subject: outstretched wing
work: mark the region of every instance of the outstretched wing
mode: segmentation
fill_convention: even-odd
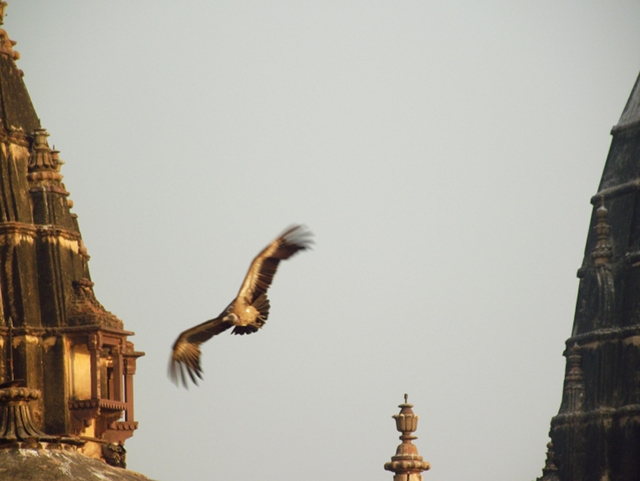
[[[208,340],[212,337],[230,328],[233,324],[222,319],[226,313],[226,311],[218,317],[200,324],[181,333],[173,345],[173,349],[170,366],[170,376],[173,382],[177,384],[181,381],[184,386],[188,388],[186,373],[193,382],[197,385],[197,378],[202,379],[202,371],[200,363],[200,344]]]
[[[298,225],[294,225],[286,230],[257,255],[250,267],[238,294],[238,298],[244,298],[250,304],[267,291],[272,282],[280,261],[288,259],[299,251],[309,249],[313,242],[311,238],[312,233],[302,226]]]

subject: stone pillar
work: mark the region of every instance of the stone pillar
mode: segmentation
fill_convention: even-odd
[[[392,457],[390,462],[385,463],[384,469],[395,473],[394,477],[394,481],[422,481],[422,472],[430,469],[430,463],[426,462],[419,454],[416,446],[411,442],[418,438],[411,434],[417,430],[418,416],[413,413],[412,409],[413,405],[408,403],[408,395],[405,393],[405,403],[398,405],[401,409],[399,414],[392,415],[396,422],[396,429],[403,434],[398,438],[403,442],[397,448],[395,456]]]

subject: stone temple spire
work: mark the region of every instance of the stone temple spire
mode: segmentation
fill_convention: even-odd
[[[97,459],[114,460],[113,452],[124,453],[122,445],[137,428],[133,408],[133,381],[137,358],[144,354],[135,350],[122,321],[103,307],[95,297],[88,266],[89,256],[82,240],[77,217],[71,210],[72,204],[62,179],[60,153],[50,148],[47,139],[49,134],[41,125],[15,61],[20,57],[13,49],[15,42],[0,28],[0,384],[9,383],[9,387],[0,391],[0,445],[36,441],[77,446],[80,452]],[[0,2],[0,21],[4,15],[5,2]],[[12,384],[22,379],[25,384],[18,387]]]
[[[390,462],[385,463],[384,469],[395,473],[394,477],[394,481],[422,481],[422,472],[430,469],[430,464],[424,460],[418,453],[417,447],[411,442],[418,438],[411,433],[417,431],[418,416],[413,413],[412,409],[413,405],[408,403],[408,395],[405,393],[405,403],[398,405],[401,409],[399,414],[392,415],[396,422],[396,428],[401,434],[400,439],[403,442],[397,447],[396,454],[392,457]]]
[[[613,139],[598,191],[591,200],[593,209],[582,266],[578,271],[580,282],[572,335],[566,342],[567,363],[561,410],[552,420],[550,434],[553,446],[553,476],[562,481],[636,481],[640,479],[640,184],[640,75],[618,123],[612,130]]]

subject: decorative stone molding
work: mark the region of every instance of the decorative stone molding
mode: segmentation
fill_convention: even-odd
[[[22,386],[18,387],[23,382],[16,381],[3,384],[10,387],[0,388],[0,446],[9,444],[24,448],[39,448],[39,442],[65,444],[76,446],[84,444],[80,439],[47,435],[38,428],[33,421],[29,404],[32,401],[38,400],[42,397],[40,391]]]

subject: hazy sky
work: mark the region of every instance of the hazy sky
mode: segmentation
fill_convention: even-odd
[[[127,443],[129,467],[157,480],[392,480],[382,465],[394,454],[398,436],[391,418],[406,391],[420,418],[417,447],[433,467],[424,480],[529,481],[542,474],[550,419],[559,409],[564,369],[563,346],[571,331],[578,280],[591,209],[610,142],[609,130],[618,120],[640,69],[640,2],[630,1],[262,1],[119,1],[101,2],[12,0],[4,24],[22,57],[18,62],[40,119],[66,163],[62,171],[91,257],[90,266],[98,299],[125,322],[137,349],[144,351],[135,380],[138,431]],[[271,290],[271,316],[262,332],[246,337],[220,335],[203,346],[204,383],[187,391],[171,385],[166,373],[171,344],[180,331],[219,314],[235,295],[254,255],[292,222],[305,223],[316,235],[316,248],[282,264]]]

